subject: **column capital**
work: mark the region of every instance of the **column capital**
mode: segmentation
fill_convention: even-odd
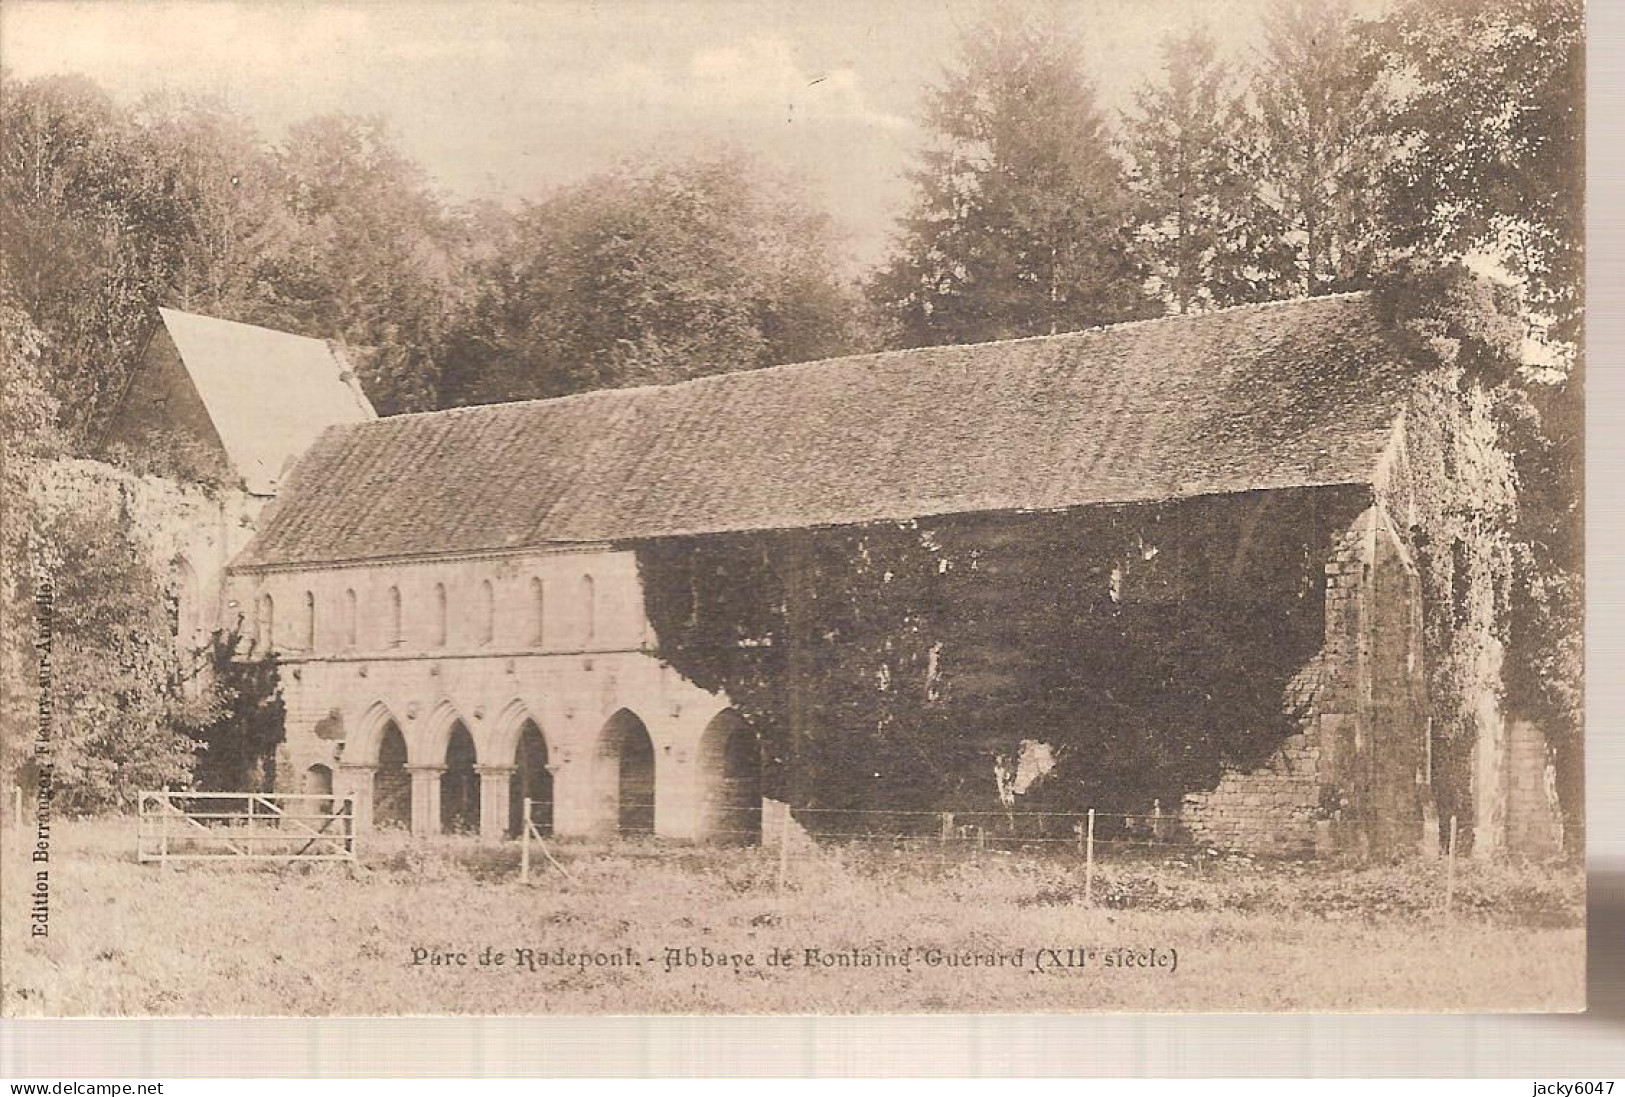
[[[405,768],[414,774],[434,775],[442,773],[447,769],[446,765],[442,763],[408,763]]]
[[[508,777],[518,768],[512,764],[476,764],[475,769],[478,774],[483,777]]]

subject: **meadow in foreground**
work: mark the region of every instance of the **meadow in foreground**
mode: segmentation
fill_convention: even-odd
[[[569,878],[539,859],[528,885],[518,879],[519,848],[377,836],[365,842],[360,866],[139,865],[134,859],[134,821],[111,819],[60,824],[53,833],[49,938],[31,939],[27,896],[35,868],[15,842],[5,844],[1,989],[5,1015],[288,1015],[1166,1011],[1571,1011],[1584,1008],[1584,877],[1579,866],[1459,865],[1455,918],[1447,924],[1440,909],[1443,867],[1437,861],[1365,868],[1191,857],[1170,852],[1101,864],[1088,904],[1077,859],[991,851],[961,856],[849,846],[796,848],[780,893],[776,852],[624,841],[554,845]]]

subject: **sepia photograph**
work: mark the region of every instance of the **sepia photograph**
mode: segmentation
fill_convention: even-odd
[[[7,3],[0,11],[0,614],[0,1015],[10,1018],[1211,1013],[1573,1013],[1587,1009],[1585,750],[1585,12],[1582,0],[729,0]]]

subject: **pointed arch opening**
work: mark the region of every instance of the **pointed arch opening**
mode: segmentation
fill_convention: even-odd
[[[530,799],[530,818],[542,834],[552,834],[553,818],[553,781],[545,738],[535,721],[527,718],[522,725],[515,748],[514,771],[510,779],[510,836],[519,836],[524,822],[525,799]]]
[[[701,804],[699,837],[721,843],[756,844],[760,842],[762,809],[760,741],[755,729],[733,709],[725,709],[708,724],[701,738],[698,757]]]
[[[474,741],[466,726],[459,720],[453,724],[448,737],[445,758],[445,768],[440,778],[441,831],[450,834],[478,833],[480,824],[480,782],[476,767],[477,757]]]
[[[272,651],[275,643],[275,605],[271,594],[265,594],[260,599],[256,625],[256,638],[259,655],[263,655]]]
[[[380,739],[377,764],[373,778],[373,826],[382,828],[410,829],[412,816],[412,785],[410,773],[407,767],[407,748],[405,739],[397,723],[391,718],[384,727]]]
[[[631,710],[621,709],[611,716],[599,734],[595,760],[595,789],[601,828],[623,835],[652,834],[655,827],[655,764],[652,740],[643,722]]]
[[[530,581],[531,615],[532,633],[531,640],[532,646],[539,648],[544,647],[546,642],[545,589],[544,581],[538,577],[533,577]]]

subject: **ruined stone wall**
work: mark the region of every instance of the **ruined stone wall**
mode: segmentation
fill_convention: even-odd
[[[1223,848],[1280,854],[1340,849],[1369,854],[1404,854],[1418,849],[1430,808],[1419,580],[1401,539],[1380,506],[1367,509],[1341,536],[1326,565],[1325,646],[1290,684],[1283,699],[1284,710],[1295,714],[1302,731],[1286,739],[1261,769],[1227,771],[1213,790],[1187,795],[1182,806],[1182,823],[1195,840]]]
[[[1507,846],[1514,853],[1532,857],[1553,856],[1565,851],[1565,836],[1556,786],[1556,770],[1545,734],[1539,726],[1527,720],[1515,719],[1508,722],[1506,810]]]
[[[181,614],[185,632],[177,641],[184,647],[200,646],[214,628],[230,628],[236,617],[223,592],[227,565],[253,535],[264,500],[242,492],[208,488],[155,475],[139,475],[101,461],[66,459],[39,464],[30,486],[43,513],[65,509],[118,507],[125,520],[150,547],[156,565],[189,588],[176,593],[194,604]]]

